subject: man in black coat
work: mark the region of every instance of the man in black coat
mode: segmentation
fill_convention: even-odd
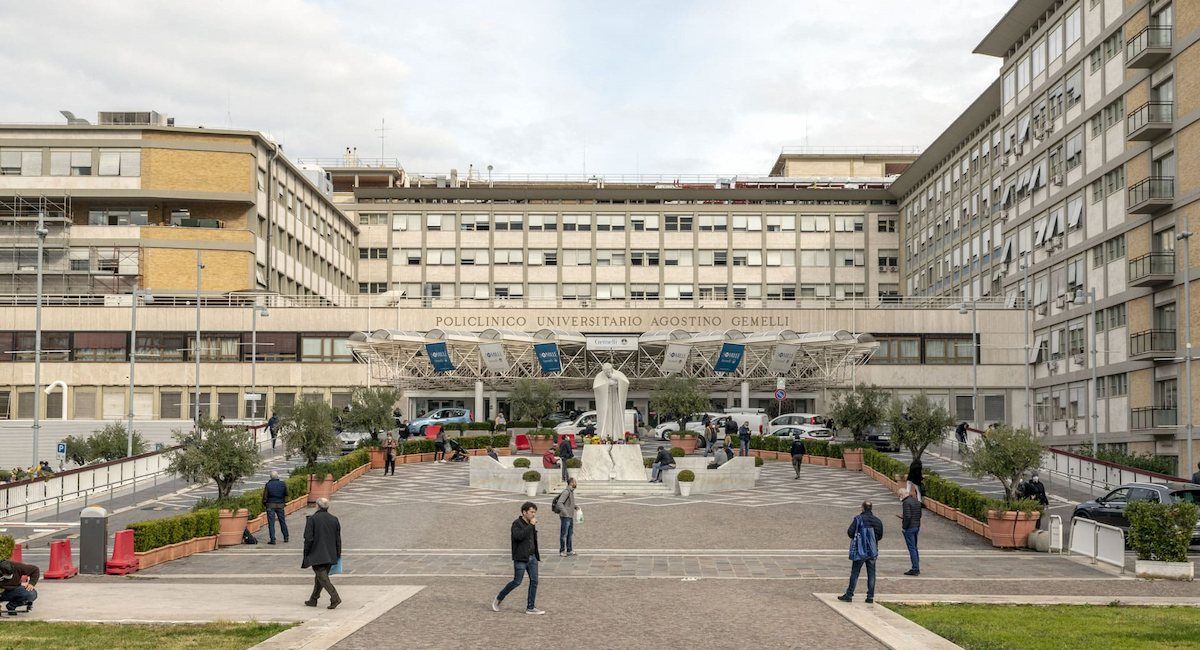
[[[651,466],[652,471],[650,482],[662,482],[661,476],[661,472],[666,469],[673,469],[675,466],[674,458],[663,445],[658,446],[656,456]]]
[[[795,474],[795,479],[799,479],[803,458],[803,456],[807,453],[802,439],[798,438],[793,438],[790,451],[792,464]]]
[[[921,504],[907,486],[899,490],[899,497],[901,501],[902,512],[900,516],[902,520],[901,528],[910,558],[911,568],[904,574],[911,576],[920,576],[920,571],[918,545],[918,538],[921,520],[922,510]]]
[[[565,482],[569,478],[567,460],[574,457],[573,451],[570,438],[564,435],[559,444],[558,455],[561,460],[562,478]]]
[[[532,502],[525,502],[521,508],[521,514],[511,525],[511,540],[512,558],[514,565],[514,577],[500,592],[492,603],[492,611],[500,611],[500,606],[505,597],[520,585],[525,573],[529,573],[529,583],[526,613],[533,615],[545,614],[545,611],[538,609],[535,604],[538,581],[538,565],[540,557],[536,527],[537,519],[537,505]]]
[[[923,465],[918,457],[910,463],[907,475],[907,481],[916,487],[919,492],[914,496],[920,501],[923,497],[924,493],[923,478]]]
[[[270,479],[263,488],[262,502],[264,510],[267,514],[269,538],[268,544],[272,545],[276,544],[275,525],[277,519],[284,543],[289,543],[289,533],[286,521],[285,507],[289,496],[286,484],[280,479],[278,471],[271,471]]]
[[[1044,485],[1040,481],[1038,474],[1034,471],[1026,484],[1024,498],[1035,500],[1044,508],[1038,518],[1037,527],[1040,529],[1045,510],[1048,505],[1048,499]]]
[[[845,602],[851,602],[861,569],[865,564],[867,571],[867,594],[865,602],[873,603],[876,575],[876,556],[858,560],[853,560],[849,582],[846,592],[837,599]],[[873,503],[865,500],[862,504],[862,511],[851,523],[847,530],[848,538],[854,539],[857,527],[857,522],[861,518],[863,524],[874,531],[876,551],[883,536],[883,523],[872,513]]]
[[[309,600],[304,603],[311,607],[316,607],[322,588],[329,594],[331,601],[327,609],[334,609],[342,602],[329,577],[329,570],[341,558],[342,546],[339,519],[328,512],[330,501],[323,497],[317,500],[318,511],[307,519],[304,535],[304,550],[302,568],[312,567],[314,574],[314,588]]]

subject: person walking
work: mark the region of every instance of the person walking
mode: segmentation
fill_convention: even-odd
[[[521,507],[521,514],[511,525],[511,547],[514,570],[514,577],[498,594],[492,604],[492,610],[498,612],[505,597],[520,585],[525,574],[529,573],[529,584],[527,598],[526,614],[541,615],[546,613],[536,607],[536,596],[538,581],[538,565],[540,558],[536,526],[537,522],[537,505],[527,501]]]
[[[658,445],[656,456],[651,467],[652,470],[650,482],[662,482],[661,476],[661,472],[666,469],[671,469],[675,468],[675,463],[674,458],[663,445]]]
[[[915,487],[916,489],[915,498],[921,503],[924,494],[923,477],[923,465],[919,457],[910,463],[907,475],[907,481],[910,488]]]
[[[315,608],[323,588],[330,596],[329,609],[335,609],[342,601],[329,577],[330,568],[340,560],[342,552],[342,544],[340,523],[337,517],[329,513],[330,502],[328,498],[322,497],[317,500],[317,512],[308,517],[305,528],[302,568],[312,568],[314,572],[314,587],[310,597],[304,604]]]
[[[434,442],[435,449],[434,456],[435,456],[434,461],[437,463],[445,463],[446,449],[446,439],[444,430],[439,427]]]
[[[394,476],[395,472],[397,445],[397,440],[389,430],[382,444],[385,454],[385,459],[384,476],[388,475],[389,471]]]
[[[279,421],[278,415],[274,411],[266,423],[269,433],[271,439],[272,449],[276,449],[277,437],[277,429]]]
[[[573,548],[573,536],[576,513],[579,509],[575,502],[575,490],[577,483],[575,478],[567,478],[567,487],[558,494],[552,503],[552,511],[560,517],[559,553],[560,557],[576,556]]]
[[[910,576],[920,576],[920,569],[918,547],[918,540],[922,511],[921,503],[915,497],[910,489],[906,487],[898,490],[898,495],[901,501],[902,514],[898,516],[902,519],[901,528],[910,559],[911,569],[903,574]]]
[[[561,474],[564,481],[568,480],[569,474],[567,464],[567,460],[574,457],[573,449],[571,445],[571,439],[564,435],[559,442],[558,455],[561,460]]]
[[[33,602],[37,599],[36,586],[40,577],[40,569],[36,566],[10,560],[0,560],[0,602],[6,602],[6,613],[11,616],[16,616],[18,607],[25,606],[27,612],[31,611]]]
[[[494,460],[499,461],[499,456],[494,447],[488,446],[486,450],[486,455]]]
[[[965,453],[967,445],[967,435],[968,427],[967,423],[964,421],[958,424],[955,429],[955,435],[958,445],[960,454]]]
[[[747,421],[747,423],[742,423],[738,431],[738,435],[740,442],[740,456],[749,456],[749,446],[751,438],[751,433],[750,428]]]
[[[848,536],[851,540],[850,557],[852,564],[848,587],[845,593],[837,598],[841,601],[851,603],[861,570],[865,565],[867,572],[867,590],[866,603],[873,603],[876,578],[876,560],[878,556],[878,542],[882,540],[884,531],[883,524],[872,512],[873,504],[869,501],[863,501],[861,513],[853,519],[847,531]]]
[[[270,477],[262,491],[262,503],[267,516],[269,538],[268,545],[276,545],[275,523],[277,519],[284,544],[289,542],[289,534],[286,519],[285,507],[288,500],[288,490],[285,482],[280,479],[278,471],[270,471]]]
[[[790,450],[792,465],[795,472],[795,479],[799,479],[804,456],[806,452],[805,446],[803,440],[799,438],[793,438]]]

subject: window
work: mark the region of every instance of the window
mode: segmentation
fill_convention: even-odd
[[[73,357],[75,361],[103,361],[122,362],[127,360],[127,334],[118,332],[78,332],[74,335],[73,348]]]
[[[241,361],[240,343],[242,338],[237,334],[226,334],[202,333],[197,347],[197,342],[194,336],[188,337],[188,360],[194,360],[198,350],[200,360],[208,362],[215,361]]]
[[[183,395],[182,391],[176,390],[162,390],[159,394],[159,419],[179,419],[183,418]],[[75,397],[78,403],[78,392]],[[76,417],[80,417],[78,414],[78,405]],[[94,393],[92,396],[94,407]]]
[[[388,213],[359,213],[358,218],[359,225],[387,225],[390,220]]]
[[[796,251],[792,250],[768,250],[766,257],[766,266],[779,266],[792,267],[796,266]]]
[[[625,219],[624,215],[596,215],[596,231],[608,231],[619,232],[625,230]]]
[[[830,288],[828,284],[801,284],[799,294],[801,298],[826,298],[830,297]]]
[[[431,232],[436,231],[441,231],[443,224],[443,217],[444,217],[449,215],[433,214],[426,214],[426,229]],[[448,218],[444,220],[448,224],[453,220]]]
[[[539,232],[543,231],[550,232],[557,230],[557,215],[551,214],[529,214],[529,224],[528,229],[532,232]]]
[[[351,362],[353,358],[348,347],[348,335],[324,335],[320,336],[301,336],[301,362]]]
[[[698,297],[702,300],[714,300],[723,301],[728,299],[728,286],[723,285],[700,285],[698,289]]]
[[[658,266],[660,261],[659,256],[659,252],[655,250],[647,250],[643,251],[631,251],[630,256],[630,266]]]
[[[826,250],[800,250],[800,266],[805,267],[829,267],[830,252]]]
[[[456,256],[455,251],[451,249],[427,249],[425,252],[425,261],[426,265],[454,265],[458,263]],[[471,263],[474,264],[474,258],[472,254]]]
[[[693,266],[693,252],[690,250],[667,250],[664,254],[664,266]]]
[[[228,392],[218,392],[217,413],[219,419],[236,419],[238,416],[238,393]]]
[[[532,266],[556,266],[558,261],[558,255],[556,250],[530,250],[529,255],[528,264]]]
[[[930,364],[972,364],[973,345],[970,338],[958,337],[939,337],[927,337],[925,341],[925,363]]]
[[[518,299],[523,298],[523,284],[498,284],[493,287],[493,296],[497,299],[503,300],[508,299]]]
[[[835,259],[838,266],[845,267],[861,267],[865,265],[864,255],[864,251],[860,249],[840,249],[835,252]]]
[[[190,348],[194,342],[194,338],[181,333],[143,333],[139,332],[137,338],[137,361],[184,361],[184,350]]]
[[[1002,102],[1007,103],[1015,98],[1016,84],[1016,75],[1015,70],[1011,69],[1003,76],[1002,95]]]
[[[863,232],[864,226],[864,218],[860,216],[837,216],[835,219],[835,232]]]
[[[767,300],[794,300],[796,296],[796,289],[794,285],[788,285],[768,284],[766,296]]]
[[[727,230],[728,221],[728,217],[724,215],[701,215],[699,218],[699,230],[702,232],[723,232]]]
[[[148,225],[148,210],[143,208],[103,208],[99,209],[88,209],[89,225],[123,226],[128,225]]]
[[[1068,47],[1080,40],[1082,31],[1082,5],[1075,7],[1067,16],[1064,25],[1065,45]]]
[[[392,217],[392,229],[396,231],[420,231],[421,225],[421,215],[417,214],[394,214]]]
[[[828,216],[801,216],[801,232],[828,232],[830,227]]]
[[[633,284],[630,288],[630,298],[634,300],[657,300],[659,297],[659,286],[656,284]]]
[[[756,250],[736,251],[733,251],[733,266],[762,266],[762,255],[761,251]]]
[[[1051,62],[1057,59],[1062,55],[1063,49],[1063,41],[1064,25],[1061,23],[1056,25],[1051,29],[1047,39],[1047,60]]]
[[[388,248],[359,248],[359,259],[387,259],[388,255]]]
[[[101,150],[99,154],[99,161],[98,176],[114,176],[133,177],[140,176],[140,150],[127,151],[115,150]]]
[[[465,213],[460,216],[460,225],[459,229],[462,231],[489,231],[491,227],[489,215],[485,214],[467,214]]]
[[[51,150],[51,176],[92,176],[92,155],[90,150]]]
[[[983,395],[984,419],[988,421],[1003,421],[1006,419],[1005,414],[1005,399],[1004,395]]]
[[[1078,130],[1072,134],[1066,139],[1064,147],[1065,165],[1066,170],[1069,171],[1077,167],[1082,163],[1083,151],[1083,130]]]
[[[38,150],[24,150],[4,148],[0,150],[0,175],[42,176],[42,152]]]
[[[1065,87],[1066,107],[1068,109],[1073,107],[1082,100],[1083,88],[1083,70],[1082,66],[1078,66],[1066,75]]]
[[[520,265],[524,263],[524,257],[522,249],[501,249],[492,251],[492,265]]]
[[[1045,71],[1047,54],[1044,42],[1040,41],[1034,44],[1031,54],[1031,76],[1036,77]]]
[[[703,250],[698,252],[698,262],[700,266],[728,266],[728,252],[723,250]]]
[[[897,218],[893,217],[882,217],[878,219],[877,226],[877,231],[881,233],[897,233]]]
[[[1128,376],[1125,372],[1101,378],[1100,383],[1106,387],[1106,397],[1116,397],[1128,395]]]
[[[865,285],[858,283],[852,283],[850,284],[836,284],[834,288],[834,297],[837,299],[861,299],[865,297]]]
[[[755,215],[734,215],[732,218],[732,229],[736,232],[756,232],[762,230],[762,220],[761,216]]]
[[[920,338],[915,336],[908,337],[898,336],[880,336],[875,339],[880,343],[874,355],[870,358],[869,363],[876,364],[920,364]]]
[[[659,219],[658,215],[650,214],[633,214],[630,219],[632,230],[637,231],[659,231]]]
[[[519,231],[523,230],[524,217],[520,214],[497,214],[494,218],[494,229],[497,231]]]
[[[669,232],[693,232],[693,216],[689,215],[665,215],[665,230]]]
[[[587,249],[568,249],[563,251],[563,265],[568,266],[590,266],[592,262],[592,251]]]
[[[1031,74],[1031,62],[1030,55],[1027,54],[1019,60],[1017,66],[1017,89],[1020,90],[1029,86]]]
[[[794,232],[796,228],[796,219],[794,215],[771,215],[766,217],[766,230],[769,232]]]
[[[622,250],[595,250],[595,266],[625,266],[625,252]]]
[[[384,282],[359,282],[359,294],[380,294],[388,291],[388,283]]]
[[[877,261],[881,271],[888,270],[894,270],[898,265],[899,251],[894,249],[880,249],[877,254]]]

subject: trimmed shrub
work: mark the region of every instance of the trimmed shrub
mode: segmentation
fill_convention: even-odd
[[[135,530],[135,552],[143,552],[195,538],[216,535],[219,531],[219,512],[215,509],[205,509],[193,513],[133,523],[128,525],[127,529]]]
[[[506,448],[510,447],[511,438],[509,434],[497,434],[492,436],[491,437],[491,442],[490,446],[497,448]]]
[[[806,450],[809,455],[826,457],[830,456],[830,450],[829,452],[830,443],[826,441],[806,441],[805,446]]]
[[[643,463],[645,468],[651,468],[653,463],[653,458],[643,458]]]
[[[553,428],[541,428],[539,429],[533,429],[528,432],[528,435],[532,438],[553,438],[558,434]]]
[[[228,509],[236,511],[241,508],[247,509],[252,520],[264,511],[262,503],[262,488],[247,491],[241,495],[215,499],[202,498],[193,505],[192,512],[208,509]]]
[[[686,455],[685,451],[679,447],[672,447],[669,452],[671,456],[675,458],[682,457]]]
[[[523,481],[528,482],[539,482],[541,479],[541,475],[539,471],[533,470],[529,470],[524,472],[522,476]]]
[[[519,468],[526,468],[530,467],[530,459],[526,458],[518,458],[514,460],[513,466]]]
[[[295,475],[288,478],[284,481],[287,487],[289,500],[302,496],[307,495],[308,487],[307,475]]]
[[[0,560],[6,560],[11,558],[15,546],[13,537],[6,535],[0,535]]]
[[[327,462],[316,463],[310,466],[303,466],[293,469],[289,476],[305,476],[312,474],[323,479],[326,474],[332,474],[336,481],[360,466],[369,462],[369,451],[365,448],[359,448],[349,454]]]
[[[761,467],[764,463],[763,459],[760,457],[755,457],[754,459],[755,463],[755,467]]]
[[[582,462],[580,458],[574,457],[567,460],[566,463],[567,468],[581,468]]]
[[[677,477],[678,481],[687,483],[694,482],[695,479],[695,475],[693,471],[688,469],[685,469],[678,472]]]
[[[865,465],[884,475],[889,477],[899,474],[903,474],[907,472],[907,465],[886,455],[872,448],[869,447],[864,449],[863,460]],[[937,475],[930,472],[926,474],[925,478],[926,488],[929,489],[929,478]],[[936,500],[945,503],[940,499],[929,495]],[[809,453],[812,453],[811,448],[809,448]]]
[[[1187,562],[1190,539],[1197,521],[1198,511],[1195,504],[1183,502],[1170,504],[1155,503],[1147,501],[1134,501],[1127,506],[1126,513],[1130,523],[1129,545],[1136,551],[1139,560],[1148,561]]]

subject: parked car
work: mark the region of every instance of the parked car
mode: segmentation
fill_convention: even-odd
[[[1118,527],[1128,532],[1129,523],[1124,511],[1128,504],[1137,501],[1150,501],[1164,503],[1187,502],[1200,505],[1200,486],[1182,483],[1129,483],[1116,488],[1104,496],[1080,504],[1075,507],[1073,517],[1091,519],[1101,523]],[[1200,544],[1200,522],[1193,532],[1191,545]]]
[[[807,441],[832,441],[834,438],[834,432],[825,427],[817,425],[787,425],[785,426],[775,427],[770,435],[777,437],[785,437],[796,438]]]
[[[788,413],[777,416],[770,421],[770,431],[773,432],[778,427],[797,425],[818,425],[823,424],[824,418],[820,415],[808,413]]]
[[[864,441],[874,446],[878,451],[889,452],[896,452],[900,451],[900,446],[898,441],[894,437],[890,426],[885,424],[868,429],[865,435]]]
[[[563,422],[554,427],[556,434],[577,434],[586,427],[590,425],[594,427],[597,425],[597,416],[596,411],[586,411],[578,416],[573,420]],[[624,427],[626,431],[631,432],[635,430],[635,411],[632,409],[626,409],[624,413],[625,419]]]
[[[370,433],[364,430],[343,430],[338,433],[338,437],[340,441],[340,450],[342,454],[350,453],[358,447],[361,441],[370,439]]]
[[[678,420],[663,421],[654,428],[654,437],[659,440],[665,440],[669,439],[670,434],[679,431],[679,424]],[[686,430],[698,434],[703,432],[702,418],[705,413],[697,413],[689,416],[685,425]],[[719,421],[722,425],[725,417],[723,414],[714,412],[707,412],[711,419]]]
[[[427,427],[431,425],[440,425],[444,427],[449,424],[466,424],[472,422],[471,411],[464,408],[442,408],[415,419],[408,424],[408,433],[423,435]]]
[[[557,411],[543,418],[542,423],[545,425],[555,426],[559,424],[573,419],[573,417],[570,413],[562,411]]]

